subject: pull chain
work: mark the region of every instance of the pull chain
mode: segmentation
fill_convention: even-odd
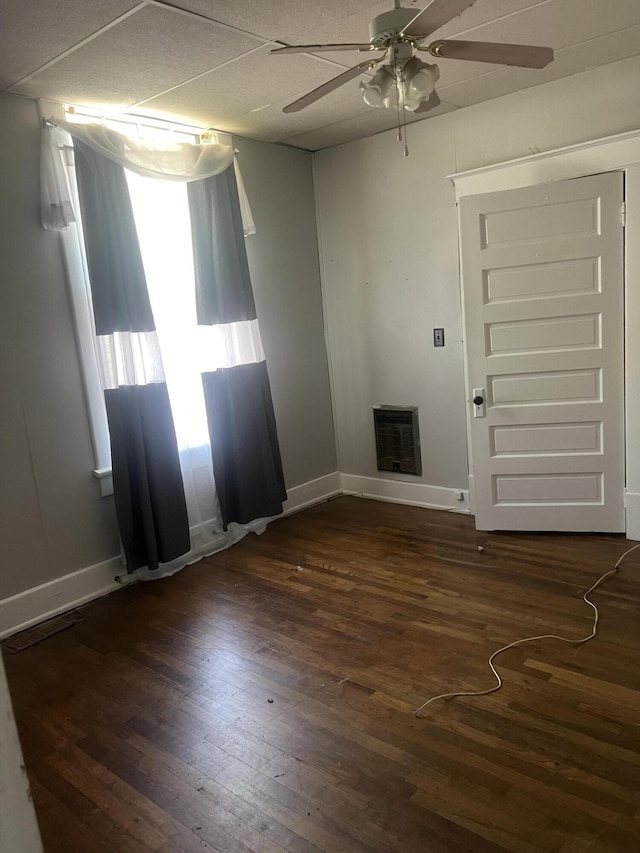
[[[396,85],[396,90],[397,128],[397,141],[402,143],[403,139],[402,130],[401,111],[402,107],[401,103],[402,93],[402,87],[398,71],[396,57],[394,52],[393,66]]]
[[[404,141],[404,156],[408,157],[409,153],[407,141],[406,115],[405,110],[405,98],[403,70],[398,74],[396,65],[397,94],[398,116],[398,141]]]
[[[394,74],[396,83],[397,125],[397,140],[404,143],[404,156],[408,158],[409,152],[407,142],[407,136],[405,112],[405,101],[404,82],[402,70],[398,71],[397,58],[394,54],[393,64]]]

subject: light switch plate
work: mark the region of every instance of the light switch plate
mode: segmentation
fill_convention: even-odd
[[[444,347],[444,328],[433,328],[433,341],[434,347]]]

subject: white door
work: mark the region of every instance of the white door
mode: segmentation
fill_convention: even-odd
[[[460,199],[460,223],[469,400],[473,503],[478,530],[625,531],[624,498],[623,372],[623,173],[608,174]]]

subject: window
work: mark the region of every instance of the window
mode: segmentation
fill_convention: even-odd
[[[186,183],[147,178],[128,171],[127,178],[157,333],[163,355],[162,362],[170,396],[180,451],[195,456],[208,442],[208,430],[202,390],[201,372],[246,361],[258,361],[264,358],[257,328],[204,327],[197,325],[191,232]],[[79,349],[96,463],[94,475],[100,479],[103,496],[111,493],[109,436],[102,387],[110,387],[101,365],[106,364],[117,385],[127,373],[116,335],[111,351],[98,351],[94,331],[86,263],[80,221],[61,233],[77,329]],[[101,122],[116,131],[131,136],[195,143],[200,141],[199,130],[152,120],[139,120],[133,117],[102,118],[92,111],[69,108],[65,118],[75,122]],[[154,365],[142,339],[126,355],[153,376]],[[246,235],[256,231],[236,163],[236,173]],[[75,212],[79,220],[79,208],[71,143],[66,158]],[[252,326],[242,323],[230,326]]]

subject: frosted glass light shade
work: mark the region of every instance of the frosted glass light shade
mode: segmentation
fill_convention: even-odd
[[[364,100],[366,104],[373,107],[388,106],[389,96],[394,80],[392,74],[384,67],[380,67],[369,83],[362,81],[361,86]]]
[[[436,83],[440,76],[438,65],[425,63],[414,57],[405,65],[403,74],[404,100],[405,109],[414,112],[422,102],[429,99],[435,88]]]

